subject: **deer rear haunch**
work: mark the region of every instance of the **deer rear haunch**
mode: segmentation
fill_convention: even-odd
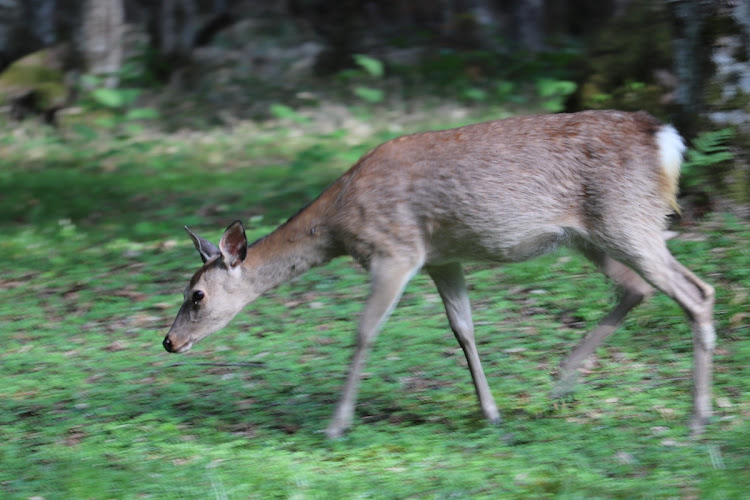
[[[422,268],[432,277],[443,301],[450,325],[466,357],[482,411],[492,423],[501,419],[481,365],[461,263],[468,260],[495,263],[526,260],[564,245],[578,250],[624,290],[620,302],[573,350],[561,365],[561,380],[569,380],[586,357],[620,325],[628,312],[657,289],[672,297],[686,312],[694,335],[694,409],[691,427],[695,434],[702,431],[711,414],[711,374],[715,335],[713,323],[714,290],[678,262],[668,251],[663,233],[667,217],[676,207],[676,192],[684,145],[675,129],[642,112],[590,111],[582,113],[517,117],[446,130],[414,134],[391,140],[370,151],[311,203],[270,234],[248,246],[243,225],[237,220],[225,230],[218,247],[186,228],[204,263],[186,286],[183,303],[163,344],[169,352],[181,353],[227,324],[242,308],[267,291],[338,256],[350,255],[370,272],[372,287],[359,322],[356,347],[342,395],[326,433],[338,437],[351,426],[362,369],[377,335],[411,278]]]

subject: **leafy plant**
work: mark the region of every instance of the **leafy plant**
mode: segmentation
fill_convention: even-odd
[[[733,159],[734,155],[727,143],[733,138],[735,133],[732,128],[724,128],[713,131],[707,131],[700,134],[692,141],[692,148],[688,149],[682,168],[684,183],[685,187],[700,187],[710,191],[712,187],[720,184],[723,170],[715,168]]]
[[[472,101],[478,101],[476,102],[486,101],[488,97],[488,93],[483,89],[475,87],[470,87],[463,90],[462,95],[465,98]]]
[[[139,89],[117,88],[111,88],[104,87],[100,88],[96,88],[91,91],[91,97],[95,103],[107,108],[120,110],[133,104],[141,93]]]
[[[382,62],[377,59],[361,54],[355,54],[353,57],[356,63],[366,71],[371,77],[376,78],[380,78],[384,76],[384,67]]]
[[[82,86],[86,89],[90,89],[83,101],[84,106],[93,111],[105,111],[106,113],[98,117],[96,121],[97,125],[107,128],[114,128],[118,127],[132,133],[140,132],[143,128],[136,122],[146,120],[158,119],[160,115],[156,109],[148,107],[136,107],[136,102],[143,92],[138,88],[112,88],[103,86],[101,78],[93,75],[84,75],[81,79]]]
[[[362,86],[358,86],[353,89],[354,94],[361,99],[373,104],[383,101],[385,94],[383,90],[371,87]]]
[[[272,103],[269,108],[271,115],[278,119],[289,120],[299,124],[308,123],[310,120],[292,108],[286,105],[278,103]]]
[[[384,64],[379,60],[363,54],[356,54],[353,56],[356,63],[361,69],[359,70],[351,70],[344,73],[345,78],[352,78],[356,80],[375,80],[384,77]],[[367,85],[357,85],[351,90],[357,97],[371,104],[376,104],[383,101],[385,95],[384,90]]]
[[[550,78],[542,78],[537,80],[536,85],[538,94],[543,100],[542,104],[545,109],[551,112],[558,112],[563,110],[565,101],[567,97],[575,92],[577,88],[577,84],[573,81],[561,80]]]
[[[502,80],[495,85],[495,93],[500,101],[507,101],[517,103],[523,103],[526,99],[522,94],[518,92],[518,86],[514,81]]]

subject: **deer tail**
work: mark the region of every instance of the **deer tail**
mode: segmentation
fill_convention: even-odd
[[[682,138],[672,125],[663,125],[656,134],[656,139],[659,152],[660,172],[661,183],[660,184],[660,191],[664,200],[675,212],[680,213],[680,208],[677,202],[678,184],[683,155],[686,147]]]

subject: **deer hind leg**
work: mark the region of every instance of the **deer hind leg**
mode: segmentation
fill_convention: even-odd
[[[564,397],[572,391],[577,379],[577,371],[585,359],[589,357],[601,343],[619,328],[627,314],[635,307],[653,294],[653,288],[633,270],[599,250],[592,247],[581,248],[583,254],[590,260],[621,289],[621,294],[618,304],[580,341],[560,364],[558,382],[552,393],[553,398]]]
[[[640,258],[634,261],[634,265],[649,282],[675,300],[687,313],[692,328],[694,360],[693,386],[693,416],[691,422],[692,434],[700,434],[711,416],[711,395],[712,357],[716,341],[716,335],[713,320],[713,310],[715,293],[713,287],[705,283],[681,264],[671,254],[662,240],[658,242],[654,239],[649,252],[641,254]]]
[[[492,423],[500,423],[500,415],[485,376],[476,346],[470,303],[463,275],[462,267],[458,262],[445,265],[426,267],[426,270],[435,283],[443,301],[450,326],[454,333],[466,357],[478,399],[484,416]]]
[[[376,338],[380,328],[395,307],[409,281],[420,268],[422,263],[405,262],[395,259],[380,259],[371,263],[370,267],[371,277],[371,290],[359,323],[356,350],[351,362],[343,393],[334,412],[333,417],[326,431],[328,437],[333,438],[340,437],[351,426],[358,389],[362,371],[367,357]]]

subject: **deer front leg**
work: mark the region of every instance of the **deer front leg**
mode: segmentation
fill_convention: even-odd
[[[474,384],[476,393],[484,416],[493,424],[500,423],[501,418],[483,370],[476,346],[470,303],[465,283],[461,263],[452,263],[444,266],[433,266],[426,268],[436,285],[443,301],[450,325],[466,357]]]
[[[395,307],[409,281],[419,269],[420,265],[408,262],[402,262],[392,259],[381,259],[371,264],[372,288],[359,323],[357,342],[355,353],[351,362],[343,393],[334,413],[332,420],[327,428],[326,433],[329,438],[340,437],[351,426],[362,370],[380,328]]]

